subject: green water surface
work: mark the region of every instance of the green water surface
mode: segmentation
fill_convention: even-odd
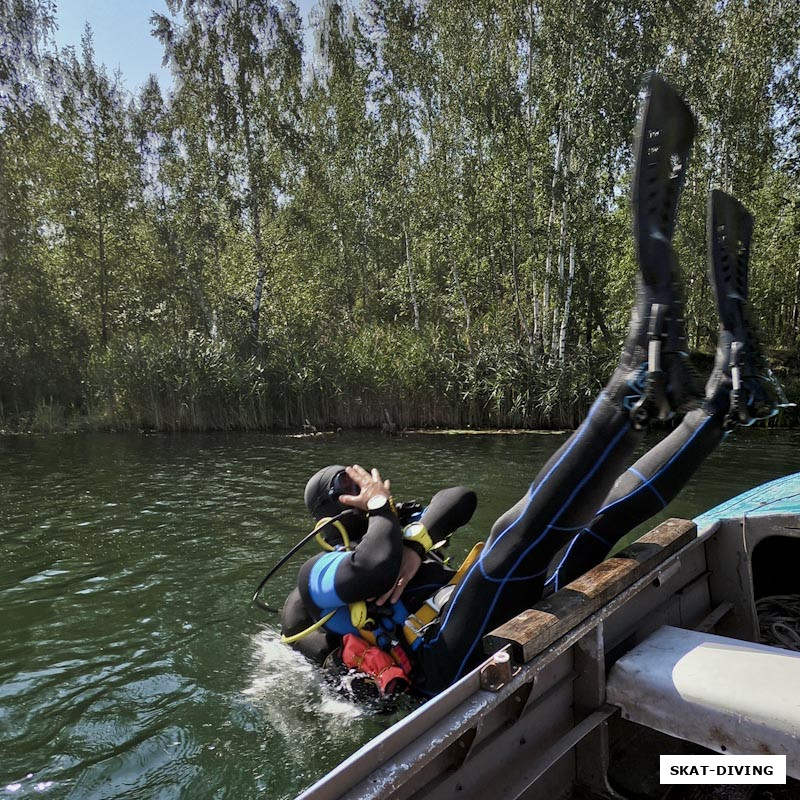
[[[565,435],[417,435],[395,440],[364,434],[311,439],[249,434],[146,435],[90,435],[0,437],[0,798],[127,799],[290,798],[395,720],[349,703],[332,693],[303,659],[279,643],[275,619],[249,606],[250,595],[267,568],[309,529],[301,498],[306,479],[320,466],[337,462],[379,466],[400,499],[425,498],[443,486],[465,483],[476,489],[481,502],[472,524],[456,536],[455,557],[484,535],[497,515],[521,496],[538,468]],[[707,461],[685,492],[660,516],[691,516],[754,485],[799,469],[800,432],[748,430],[734,435]],[[269,596],[278,603],[293,585],[294,570],[290,565],[271,582]]]

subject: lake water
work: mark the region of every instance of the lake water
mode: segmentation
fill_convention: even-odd
[[[461,555],[488,530],[494,518],[520,496],[542,462],[566,437],[558,434],[490,435],[415,435],[396,440],[361,433],[313,440],[254,434],[146,435],[90,435],[0,437],[0,798],[141,799],[290,798],[395,720],[344,701],[323,686],[309,664],[279,642],[275,618],[249,606],[250,595],[267,569],[311,527],[301,500],[305,481],[318,467],[337,462],[379,466],[399,499],[426,498],[437,489],[462,482],[477,489],[480,504],[472,524],[454,537],[453,556]],[[735,434],[711,457],[679,499],[660,516],[690,516],[757,484],[800,469],[800,432],[749,430]],[[279,604],[293,584],[296,569],[290,564],[269,583],[268,598]]]

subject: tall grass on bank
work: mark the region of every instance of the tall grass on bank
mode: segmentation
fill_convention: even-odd
[[[152,336],[113,345],[92,355],[79,404],[55,397],[42,398],[28,414],[0,415],[0,428],[48,432],[67,429],[161,430],[172,431],[302,429],[371,428],[574,428],[579,424],[614,365],[613,354],[580,349],[564,362],[550,361],[531,352],[526,340],[487,334],[468,341],[446,335],[434,326],[421,332],[397,326],[389,328],[375,324],[342,337],[315,338],[315,344],[274,336],[270,348],[257,355],[193,331],[181,341]],[[800,425],[798,409],[787,409],[771,425]],[[800,380],[782,373],[790,398],[800,398]]]
[[[318,430],[355,427],[474,427],[559,428],[577,426],[600,385],[590,353],[582,353],[565,363],[549,363],[532,355],[522,341],[496,342],[489,339],[470,343],[449,339],[434,328],[422,335],[410,329],[372,326],[344,339],[318,340],[314,347],[278,338],[262,356],[244,355],[228,344],[194,333],[179,343],[152,338],[110,349],[94,359],[88,384],[94,418],[104,427],[168,430],[263,429],[302,429],[307,421]]]

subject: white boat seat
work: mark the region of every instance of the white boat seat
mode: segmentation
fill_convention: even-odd
[[[610,670],[607,683],[607,702],[621,707],[623,718],[721,753],[742,755],[783,754],[787,755],[787,774],[800,779],[800,654],[768,646],[665,625],[618,660]]]

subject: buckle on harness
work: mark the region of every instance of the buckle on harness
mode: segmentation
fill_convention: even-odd
[[[416,614],[410,614],[406,619],[403,626],[411,633],[414,639],[419,638],[425,631],[435,620],[432,620],[426,623],[419,619]]]
[[[427,598],[418,611],[410,614],[403,623],[414,639],[418,638],[423,635],[426,630],[438,621],[442,609],[449,600],[457,584],[447,584],[438,589],[434,594]]]
[[[731,346],[729,363],[732,387],[730,395],[730,406],[729,417],[732,424],[748,425],[753,421],[748,409],[742,386],[741,369],[744,346],[742,342],[734,341]]]

